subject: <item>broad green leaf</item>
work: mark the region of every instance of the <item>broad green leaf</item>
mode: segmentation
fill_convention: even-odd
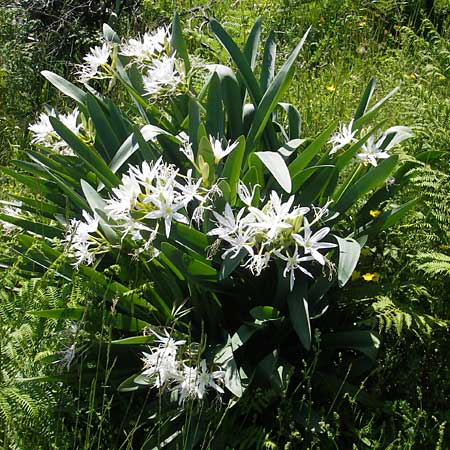
[[[54,117],[50,117],[50,123],[59,136],[67,142],[72,149],[98,177],[104,185],[110,188],[116,186],[120,183],[120,179],[114,174],[105,162],[96,152],[96,151],[85,144],[69,129],[60,121]]]
[[[185,68],[185,72],[187,75],[190,69],[190,65],[188,53],[186,43],[183,35],[178,13],[175,13],[173,19],[172,24],[171,47],[172,53],[175,53],[177,57],[182,59],[184,62]]]
[[[107,24],[103,24],[103,36],[106,42],[116,43],[116,44],[120,43],[120,39],[116,32]]]
[[[37,317],[41,317],[60,320],[61,319],[65,319],[78,321],[82,319],[85,312],[85,307],[76,307],[74,308],[58,308],[46,310],[31,310],[26,313]]]
[[[369,171],[350,187],[335,205],[333,209],[338,212],[342,213],[355,204],[357,200],[367,193],[383,184],[395,168],[398,161],[398,155],[394,155],[380,163],[377,167],[370,168]]]
[[[55,237],[61,237],[63,231],[57,227],[38,222],[35,220],[29,220],[7,215],[7,214],[0,213],[0,220],[13,224],[20,227],[25,230],[46,238],[51,239]]]
[[[219,280],[225,280],[240,264],[243,258],[247,253],[246,249],[241,249],[234,259],[228,256],[223,260],[219,274]]]
[[[247,59],[230,36],[215,19],[211,19],[209,24],[210,24],[211,29],[225,49],[229,54],[236,66],[242,79],[248,90],[250,96],[254,105],[258,105],[261,99],[261,94],[258,83],[253,73],[250,65]]]
[[[60,76],[50,71],[42,71],[41,74],[52,84],[59,90],[64,94],[68,96],[77,101],[80,105],[84,105],[87,94],[79,88],[70,82],[66,80]]]
[[[293,181],[293,191],[296,192],[300,185],[298,182],[295,182],[295,178],[302,170],[306,168],[313,159],[320,151],[327,141],[336,127],[336,122],[332,122],[330,126],[319,135],[307,148],[300,152],[296,159],[289,164],[289,171]]]
[[[289,317],[293,327],[302,344],[306,350],[310,350],[311,346],[311,328],[309,314],[308,302],[306,297],[307,295],[307,288],[305,280],[301,280],[301,282],[297,282],[292,292],[288,295],[287,300],[289,311]]]
[[[376,85],[376,80],[374,76],[369,82],[364,92],[357,109],[354,115],[354,120],[358,120],[359,118],[363,116],[366,111],[371,98],[375,89]],[[353,127],[353,131],[354,130],[358,128]]]
[[[227,156],[222,174],[223,177],[227,180],[230,187],[231,197],[231,205],[235,205],[238,184],[242,168],[243,159],[245,148],[245,140],[244,136],[238,137],[238,144],[236,148]]]
[[[197,101],[194,97],[189,97],[189,106],[188,104],[189,111],[189,115],[188,130],[189,140],[192,145],[192,148],[194,152],[194,155],[196,155],[198,151],[198,133],[200,122],[200,107]]]
[[[341,288],[347,283],[356,267],[359,260],[361,247],[358,242],[353,239],[349,238],[344,239],[337,236],[335,236],[336,241],[337,239],[339,250],[339,260],[337,269],[338,283]]]
[[[251,316],[255,319],[260,322],[264,322],[269,321],[276,320],[280,319],[280,311],[275,308],[271,306],[258,306],[253,308],[249,311]]]
[[[378,102],[369,110],[361,117],[354,122],[352,129],[362,129],[362,127],[376,116],[382,105],[394,95],[399,89],[399,87],[394,88],[394,89]]]
[[[283,189],[288,193],[290,193],[292,188],[292,184],[290,174],[287,166],[284,160],[281,155],[277,152],[255,152],[255,154],[263,163]]]
[[[282,67],[264,94],[256,109],[255,117],[247,138],[247,147],[246,151],[251,151],[256,141],[258,140],[262,133],[281,97],[287,90],[292,80],[295,70],[294,63],[303,45],[310,30],[310,27],[306,32],[301,40]]]
[[[206,127],[208,134],[221,139],[224,135],[224,116],[222,104],[222,97],[220,81],[216,72],[214,72],[211,77],[209,85],[206,109]]]
[[[118,243],[118,238],[117,234],[110,225],[102,216],[106,215],[105,210],[106,203],[104,199],[100,196],[92,186],[84,180],[81,180],[81,186],[84,194],[91,208],[92,212],[96,213],[96,214],[99,219],[99,223],[101,227],[104,232],[106,237],[110,243]],[[99,215],[99,212],[104,213]]]
[[[94,125],[96,131],[95,136],[95,140],[102,149],[102,156],[109,161],[111,160],[120,146],[120,142],[114,128],[113,129],[111,119],[106,116],[95,97],[88,95],[86,99],[86,103],[89,115]]]
[[[322,338],[322,345],[326,348],[339,348],[356,350],[364,354],[372,360],[376,360],[376,359],[380,345],[380,340],[375,334],[370,331],[364,330],[357,330],[351,331],[336,332],[325,335]]]
[[[276,46],[275,39],[275,35],[273,31],[271,31],[267,38],[264,46],[262,66],[261,65],[260,84],[261,92],[265,92],[274,79],[275,73]]]
[[[297,139],[300,137],[301,129],[301,116],[298,110],[293,104],[280,102],[279,105],[283,108],[287,115],[288,119],[288,135],[290,140]]]
[[[249,63],[252,70],[254,70],[256,62],[261,32],[261,23],[262,19],[260,15],[256,20],[250,32],[245,45],[244,50],[244,55]]]

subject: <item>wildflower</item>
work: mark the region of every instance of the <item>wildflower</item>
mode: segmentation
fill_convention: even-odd
[[[159,93],[164,90],[167,92],[173,92],[184,80],[184,78],[178,70],[176,66],[176,60],[175,56],[165,56],[160,59],[153,60],[152,63],[147,72],[143,77],[144,89],[147,95],[154,95]]]
[[[224,239],[236,232],[239,228],[241,219],[245,211],[244,207],[239,211],[236,218],[231,207],[228,203],[225,206],[224,214],[222,215],[214,211],[212,212],[216,220],[218,227],[213,229],[208,232],[208,235],[217,236],[221,239]]]
[[[116,188],[111,188],[114,194],[111,199],[106,200],[105,210],[109,217],[117,221],[124,220],[129,221],[131,210],[135,207],[138,196],[141,192],[141,188],[137,179],[131,174],[129,175],[123,175],[122,177],[120,186]]]
[[[290,290],[292,291],[294,285],[295,279],[295,270],[297,269],[304,273],[312,278],[312,274],[300,264],[304,262],[309,261],[316,259],[312,256],[300,256],[298,247],[299,246],[295,245],[295,250],[291,256],[286,250],[286,255],[284,255],[278,250],[274,251],[274,254],[279,258],[286,262],[285,268],[283,272],[283,276],[286,277],[289,272],[290,279]]]
[[[380,277],[379,273],[375,273],[366,273],[362,275],[362,278],[367,282],[378,282],[380,278]]]
[[[127,56],[140,63],[153,60],[152,59],[163,51],[169,39],[168,29],[161,27],[151,33],[147,32],[139,39],[129,39],[128,41],[121,45],[120,54]]]
[[[305,216],[304,221],[304,237],[298,234],[293,234],[292,236],[297,243],[301,245],[304,249],[305,254],[310,254],[318,262],[322,265],[326,264],[325,263],[325,257],[317,250],[323,249],[327,249],[331,248],[336,247],[336,244],[321,242],[319,241],[322,239],[329,233],[330,229],[329,227],[325,227],[319,230],[314,234],[312,234],[309,223],[307,218]]]
[[[218,164],[221,159],[222,159],[229,154],[233,150],[237,147],[238,143],[239,142],[235,142],[232,144],[228,144],[224,150],[222,147],[222,143],[220,139],[216,139],[212,136],[209,136],[209,138],[212,148],[215,159],[215,163]]]
[[[246,206],[251,206],[255,194],[256,188],[260,186],[256,184],[255,184],[252,189],[251,194],[250,192],[246,185],[240,180],[239,179],[237,192],[240,199]]]
[[[104,43],[100,48],[100,46],[96,46],[90,49],[89,53],[83,57],[84,64],[78,65],[78,73],[79,81],[83,83],[87,83],[90,79],[102,77],[100,73],[100,69],[105,66],[106,66],[110,57],[110,49],[108,44]]]
[[[361,160],[365,164],[370,164],[376,167],[378,159],[384,159],[389,158],[389,154],[380,147],[384,140],[384,136],[376,142],[375,141],[373,136],[369,136],[367,143],[362,146],[362,153],[357,154],[357,158]]]
[[[75,343],[70,346],[59,352],[58,353],[62,357],[54,362],[53,360],[53,364],[58,364],[61,370],[66,369],[69,371],[71,365],[76,355],[75,348]]]
[[[189,161],[194,162],[194,155],[192,147],[192,144],[190,143],[189,136],[184,132],[180,132],[176,137],[181,143],[181,145],[179,149],[186,157]]]
[[[254,276],[259,276],[263,270],[269,266],[271,256],[269,252],[263,253],[261,252],[257,254],[252,254],[251,256],[245,264],[244,267],[248,268]]]
[[[379,210],[370,210],[369,214],[374,218],[376,218],[381,215],[381,211]]]
[[[354,122],[353,118],[347,126],[342,124],[338,132],[333,134],[328,142],[332,144],[333,146],[329,154],[331,155],[335,153],[340,149],[351,143],[356,141],[354,136],[359,131],[356,129],[352,131],[353,123]]]
[[[336,87],[333,85],[328,85],[327,87],[326,85],[326,90],[330,92],[334,92],[336,91]]]

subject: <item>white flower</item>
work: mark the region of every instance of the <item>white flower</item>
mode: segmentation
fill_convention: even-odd
[[[215,162],[216,164],[233,150],[237,147],[238,143],[237,141],[232,144],[228,143],[225,149],[222,148],[222,143],[220,139],[217,139],[212,136],[209,136],[209,138],[213,153],[215,158]]]
[[[191,367],[184,365],[183,374],[175,388],[178,392],[179,396],[179,404],[184,404],[186,400],[203,399],[209,388],[213,388],[220,393],[224,392],[222,388],[217,384],[215,380],[223,380],[225,372],[221,371],[208,372],[206,365],[206,361],[202,360],[200,364],[200,368],[196,367]]]
[[[270,260],[270,252],[263,253],[253,254],[251,256],[245,264],[244,267],[248,268],[255,276],[259,276],[264,269],[269,266]]]
[[[166,237],[169,238],[172,220],[183,223],[189,224],[188,218],[184,215],[178,212],[181,209],[185,207],[185,202],[181,199],[176,198],[173,191],[168,189],[169,190],[160,190],[158,194],[154,195],[150,195],[143,201],[147,203],[151,202],[155,209],[146,214],[143,218],[155,219],[164,218]]]
[[[58,353],[62,357],[54,362],[53,360],[53,364],[57,364],[59,365],[61,370],[66,369],[69,371],[71,365],[76,355],[75,348],[75,343],[70,346],[59,352]]]
[[[153,60],[152,63],[147,72],[143,77],[144,89],[147,95],[154,95],[159,93],[164,90],[166,93],[174,91],[184,80],[184,78],[178,70],[176,66],[176,60],[175,56],[163,56],[162,58]]]
[[[77,72],[80,82],[85,83],[94,78],[102,77],[99,70],[103,66],[107,65],[110,55],[110,49],[108,44],[104,43],[100,48],[100,46],[96,46],[90,49],[89,53],[83,57],[84,64],[78,65],[78,72]]]
[[[83,215],[85,222],[73,218],[70,223],[69,229],[64,240],[69,244],[69,252],[75,257],[76,261],[73,265],[77,268],[82,263],[86,262],[88,265],[93,263],[95,259],[95,249],[92,251],[91,246],[97,243],[92,238],[91,233],[97,232],[99,219],[91,216],[83,209]]]
[[[283,276],[286,277],[289,272],[290,279],[290,290],[292,291],[294,285],[295,279],[295,270],[298,269],[308,276],[313,277],[311,273],[303,267],[300,263],[308,261],[314,260],[313,256],[300,256],[298,251],[298,247],[296,244],[294,252],[291,256],[286,250],[286,255],[284,255],[279,251],[274,251],[274,254],[287,263],[283,272]]]
[[[333,134],[328,142],[332,144],[333,146],[329,154],[332,155],[340,149],[351,143],[357,141],[354,137],[358,130],[352,131],[353,124],[354,120],[352,119],[348,125],[342,124],[338,132]]]
[[[270,195],[270,199],[263,209],[263,210],[253,207],[249,207],[249,209],[253,214],[253,216],[258,220],[250,225],[264,232],[267,238],[267,243],[268,243],[276,238],[280,232],[292,228],[292,224],[286,222],[286,219],[290,218],[289,212],[294,200],[294,196],[290,197],[287,202],[282,203],[281,199],[275,191],[272,191]],[[304,214],[308,212],[309,208],[298,209],[298,214]]]
[[[72,155],[74,154],[70,147],[55,132],[50,122],[50,117],[56,117],[71,131],[75,134],[79,134],[81,127],[81,123],[77,124],[79,113],[78,107],[73,110],[73,111],[67,114],[57,114],[54,109],[50,109],[48,113],[41,113],[37,122],[28,127],[32,134],[31,143],[38,144],[53,148],[57,152],[64,155]]]
[[[123,175],[122,177],[120,186],[112,189],[114,196],[110,199],[106,200],[105,210],[109,217],[116,221],[125,220],[129,220],[131,211],[134,209],[138,197],[141,192],[141,187],[137,179],[132,175]]]
[[[329,227],[325,227],[319,230],[314,234],[312,234],[309,223],[306,217],[304,219],[304,237],[298,234],[293,234],[292,236],[296,242],[302,246],[304,250],[305,254],[309,254],[318,262],[322,265],[326,264],[325,263],[325,257],[317,250],[323,249],[327,249],[335,247],[337,245],[332,243],[320,242],[321,238],[322,239],[329,233],[330,229]]]
[[[169,39],[169,34],[167,28],[160,27],[152,33],[147,32],[139,39],[129,39],[128,41],[121,45],[120,53],[133,59],[140,63],[147,61],[151,61],[155,56],[163,51]]]
[[[206,234],[211,235],[216,235],[221,239],[225,239],[236,232],[240,227],[241,219],[245,211],[244,207],[239,211],[236,217],[230,205],[226,203],[224,212],[223,216],[215,211],[212,212],[216,220],[217,227],[211,230]]]
[[[253,256],[254,254],[253,248],[254,242],[254,231],[250,228],[245,229],[240,226],[234,233],[234,235],[222,235],[220,238],[227,242],[230,246],[222,255],[223,260],[224,259],[231,254],[230,258],[236,258],[242,249],[246,250],[249,255]]]
[[[260,186],[258,185],[254,185],[252,189],[251,194],[250,192],[246,185],[240,180],[239,179],[237,192],[240,199],[246,206],[251,206],[255,194],[256,188]]]
[[[190,142],[189,137],[185,132],[181,132],[175,137],[180,141],[181,145],[179,149],[186,157],[189,161],[193,162],[195,157],[193,152],[192,145]]]
[[[362,153],[357,154],[357,158],[365,164],[370,164],[376,167],[378,159],[384,159],[389,158],[389,154],[381,148],[381,146],[384,140],[384,136],[376,142],[373,136],[369,136],[367,143],[362,146]]]

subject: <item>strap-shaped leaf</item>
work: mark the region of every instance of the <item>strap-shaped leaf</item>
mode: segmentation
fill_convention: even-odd
[[[87,95],[84,91],[62,77],[50,71],[42,71],[41,74],[52,84],[60,91],[64,94],[70,97],[76,101],[81,105],[84,105],[85,99]]]
[[[311,345],[311,328],[308,308],[306,282],[304,281],[296,284],[293,291],[288,295],[287,300],[289,311],[289,318],[296,333],[305,349],[310,351]]]
[[[324,335],[322,338],[322,345],[326,348],[339,348],[356,350],[364,354],[372,360],[376,359],[380,345],[380,340],[373,332],[365,330],[357,330],[353,331],[348,331],[336,332]]]
[[[366,111],[371,98],[375,89],[376,85],[376,80],[374,76],[369,82],[363,94],[357,109],[354,115],[354,120],[358,120],[359,118],[363,116]],[[355,129],[354,126],[353,129]]]
[[[271,173],[282,188],[288,193],[290,193],[292,189],[292,184],[290,174],[287,166],[282,156],[277,152],[255,152],[255,154],[263,163],[266,167]]]
[[[237,188],[241,173],[245,146],[245,140],[244,136],[238,137],[238,144],[236,148],[229,154],[226,160],[222,175],[228,182],[230,188],[231,200],[231,204],[234,205],[236,200]]]
[[[190,69],[190,65],[188,53],[186,43],[183,35],[178,13],[175,13],[173,18],[172,25],[171,48],[173,53],[175,53],[177,57],[182,59],[184,62],[186,75]]]
[[[337,236],[334,236],[338,243],[339,253],[339,258],[337,272],[339,286],[342,287],[347,283],[356,267],[359,260],[361,247],[359,243],[353,239],[349,238],[344,239]]]
[[[371,190],[380,186],[389,176],[396,167],[398,160],[398,155],[394,155],[380,163],[377,167],[372,168],[346,191],[335,205],[333,209],[337,212],[342,213],[356,203],[356,201]]]
[[[260,84],[261,92],[265,92],[274,79],[275,73],[276,50],[275,35],[273,31],[271,31],[268,36],[265,42],[263,54],[263,59],[261,67]]]
[[[110,188],[119,184],[120,180],[111,170],[105,162],[96,152],[93,148],[91,148],[84,143],[69,129],[60,121],[54,117],[50,117],[50,122],[53,128],[58,134],[86,164],[98,177],[104,185]]]
[[[309,33],[310,27],[306,32],[301,40],[282,67],[270,85],[257,107],[255,117],[247,138],[247,150],[252,149],[256,141],[258,140],[271,116],[281,97],[287,90],[292,80],[295,70],[294,63]]]
[[[278,103],[283,108],[287,115],[288,121],[288,136],[290,140],[297,139],[300,137],[301,131],[301,117],[300,113],[297,108],[293,105],[289,103]]]
[[[244,50],[244,55],[249,63],[252,70],[254,69],[256,62],[261,32],[261,23],[262,19],[260,15],[256,20],[250,32],[245,45]]]
[[[61,237],[62,230],[57,228],[53,225],[53,226],[38,222],[34,220],[32,221],[1,213],[0,214],[0,220],[10,223],[19,227],[25,230],[46,238],[51,239],[55,237]]]
[[[211,29],[230,56],[235,64],[240,75],[248,91],[254,105],[258,105],[261,99],[261,94],[258,83],[253,73],[250,65],[247,59],[230,36],[215,19],[211,19],[210,24]]]
[[[224,135],[224,114],[222,104],[222,96],[220,80],[216,72],[214,72],[210,80],[209,84],[206,111],[206,127],[208,134],[221,139]]]

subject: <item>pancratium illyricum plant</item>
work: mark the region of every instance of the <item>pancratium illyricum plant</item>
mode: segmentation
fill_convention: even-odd
[[[21,197],[23,210],[37,214],[36,220],[20,220],[5,212],[0,217],[35,234],[19,236],[16,250],[40,272],[52,268],[58,277],[82,276],[90,280],[95,294],[109,306],[106,319],[100,321],[88,305],[71,308],[70,318],[92,321],[94,329],[107,320],[115,330],[109,358],[117,364],[108,375],[122,393],[146,389],[155,401],[142,405],[148,418],[157,416],[162,401],[179,405],[195,399],[206,405],[211,392],[220,395],[222,403],[235,402],[249,390],[269,386],[290,389],[285,373],[298,373],[300,355],[306,355],[312,346],[314,325],[333,308],[338,289],[350,280],[365,242],[400,219],[415,203],[393,206],[389,199],[403,182],[404,170],[395,147],[411,133],[398,125],[380,133],[380,125],[371,123],[391,94],[369,107],[376,80],[371,80],[353,117],[341,124],[334,122],[312,136],[301,136],[299,109],[281,101],[293,78],[295,63],[308,31],[275,76],[275,59],[264,57],[261,66],[255,69],[261,22],[257,21],[247,43],[245,56],[219,23],[211,19],[209,28],[232,59],[228,66],[217,60],[204,71],[209,75],[202,86],[192,76],[193,63],[177,15],[170,29],[161,29],[122,41],[109,26],[104,26],[104,42],[90,50],[78,70],[79,87],[51,72],[42,72],[49,81],[76,103],[74,113],[65,116],[50,112],[29,128],[36,148],[29,151],[30,161],[18,162],[19,168],[30,171],[33,177],[9,171],[38,196]],[[329,334],[325,341],[331,348],[361,349],[373,359],[380,341],[367,328]],[[99,91],[116,89],[130,95],[126,105],[117,105]],[[199,342],[195,359],[185,352],[187,342]],[[264,55],[272,54],[272,35],[265,43]],[[169,334],[143,332],[158,327],[172,330]],[[86,359],[98,346],[83,350]],[[382,212],[374,218],[369,212],[376,209]],[[40,312],[56,317],[54,312]]]

